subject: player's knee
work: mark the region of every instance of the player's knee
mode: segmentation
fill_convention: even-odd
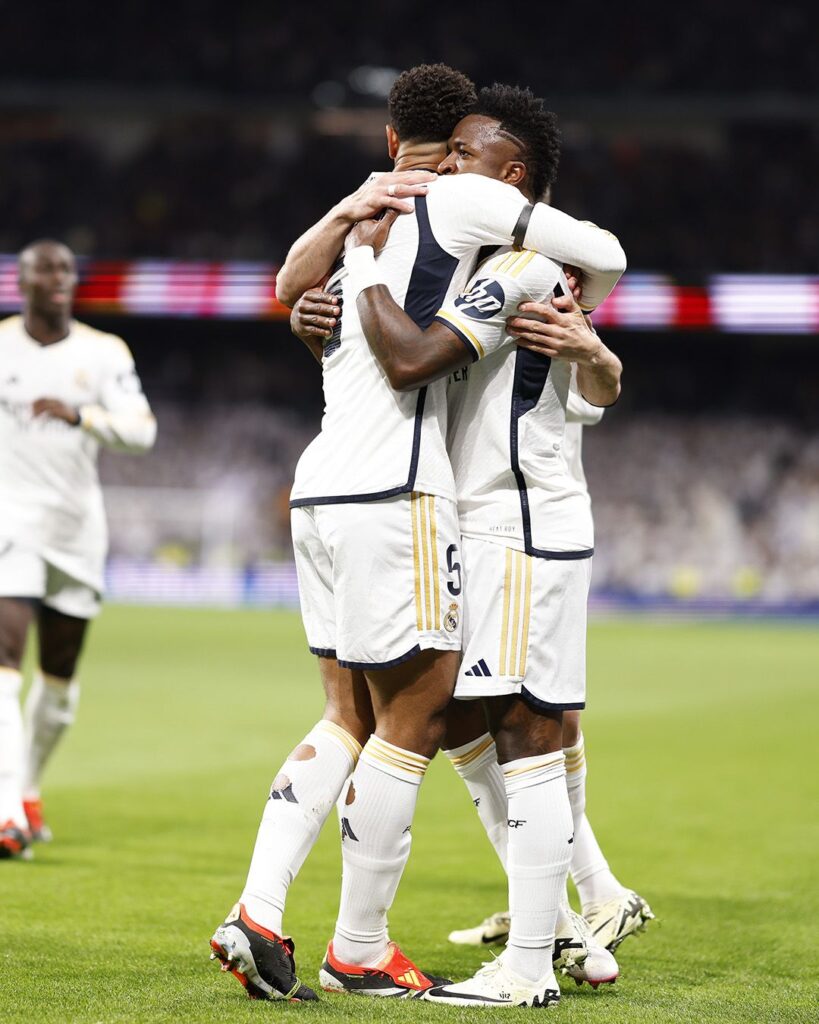
[[[46,674],[54,678],[63,680],[67,682],[71,680],[75,674],[79,655],[78,651],[66,648],[48,649],[41,651],[40,662],[40,668]]]
[[[25,644],[24,639],[17,636],[11,631],[0,628],[0,667],[7,668],[14,670],[19,670],[22,662]]]
[[[579,741],[581,736],[580,711],[566,711],[563,713],[562,736],[562,743],[564,747],[574,747]]]
[[[328,701],[323,714],[323,719],[329,721],[343,729],[356,740],[359,745],[363,747],[375,729],[375,724],[371,709],[368,713],[367,710],[340,707]]]

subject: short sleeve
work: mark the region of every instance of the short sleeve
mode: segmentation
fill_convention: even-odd
[[[475,360],[482,359],[511,341],[506,329],[506,320],[517,313],[519,304],[525,301],[541,301],[551,295],[561,275],[560,268],[550,260],[530,251],[507,251],[486,261],[478,268],[462,293],[447,301],[435,316],[435,320],[445,325],[459,337]]]

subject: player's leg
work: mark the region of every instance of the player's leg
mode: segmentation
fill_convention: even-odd
[[[99,599],[92,590],[50,571],[48,594],[39,608],[37,619],[39,664],[28,693],[24,710],[25,732],[25,754],[23,770],[23,792],[24,804],[33,839],[48,841],[52,834],[44,821],[41,796],[41,781],[44,770],[62,736],[75,720],[79,698],[80,686],[76,671],[87,633],[89,618],[99,611]]]
[[[453,691],[460,654],[460,595],[462,585],[458,555],[459,533],[454,504],[421,494],[358,508],[338,515],[338,571],[349,574],[340,603],[339,659],[366,672],[377,727],[363,751],[346,796],[342,826],[343,881],[338,921],[320,977],[325,988],[401,998],[429,987],[431,978],[406,958],[388,936],[386,919],[410,851],[412,823],[419,789],[429,762],[444,739],[446,711]],[[367,969],[378,965],[379,978]]]
[[[20,670],[28,631],[34,616],[34,604],[30,599],[0,596],[0,858],[15,856],[23,852],[30,838],[22,800],[23,724],[20,706],[20,694],[22,679]]]
[[[596,943],[613,952],[625,938],[644,927],[654,916],[647,902],[637,893],[622,885],[611,870],[596,838],[585,811],[586,803],[586,779],[587,773],[584,742],[578,710],[564,715],[563,747],[566,759],[567,781],[574,823],[575,833],[570,874],[580,897],[583,916],[589,924]]]
[[[293,749],[275,776],[264,809],[244,890],[238,902],[211,939],[212,956],[239,979],[253,998],[315,1000],[315,994],[296,977],[292,941],[283,935],[283,916],[288,888],[303,864],[355,764],[373,725],[369,693],[362,673],[340,667],[335,657],[335,617],[331,559],[319,535],[314,509],[294,509],[291,521],[303,617],[310,649],[316,655],[325,698],[324,716]]]

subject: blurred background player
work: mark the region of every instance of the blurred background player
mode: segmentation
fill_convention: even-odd
[[[582,914],[595,941],[613,953],[624,939],[643,927],[654,916],[644,898],[622,885],[612,872],[601,850],[586,814],[586,786],[587,770],[580,710],[564,711],[562,735],[563,750],[566,761],[566,777],[574,827],[570,875],[580,897]],[[506,858],[505,799],[502,788],[502,774],[481,751],[474,756],[475,743],[447,753],[464,781],[504,867]],[[597,425],[602,419],[605,410],[585,401],[573,384],[568,399],[562,453],[570,474],[581,489],[588,491],[582,460],[582,427]],[[477,926],[451,932],[448,940],[459,945],[504,945],[508,939],[510,920],[508,910],[488,916]],[[534,320],[519,324],[514,333],[534,346],[541,345],[551,329]],[[551,317],[551,311],[537,302],[524,308],[529,315]]]
[[[31,839],[47,840],[51,835],[43,819],[40,785],[42,772],[61,735],[75,719],[80,688],[75,673],[89,622],[99,612],[107,543],[106,521],[97,473],[97,455],[101,444],[117,451],[144,452],[153,446],[157,425],[142,390],[130,351],[121,339],[72,320],[72,305],[78,278],[75,256],[66,245],[44,239],[28,246],[19,256],[19,288],[23,303],[22,314],[0,322],[0,857],[21,854]],[[30,625],[38,626],[38,665],[25,704],[25,725],[20,711],[21,664]]]

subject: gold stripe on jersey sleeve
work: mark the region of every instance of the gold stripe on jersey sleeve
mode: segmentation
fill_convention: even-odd
[[[503,676],[507,675],[508,634],[512,576],[512,550],[506,547],[506,561],[503,596],[503,612],[501,634],[500,663],[499,674]]]
[[[466,336],[477,352],[479,358],[485,357],[485,349],[480,341],[468,327],[460,320],[451,314],[443,310],[439,310],[436,317],[449,323]]]
[[[428,496],[422,494],[420,497],[422,514],[421,521],[422,561],[423,566],[425,629],[430,629],[431,609],[431,598],[429,580],[429,531],[427,502]]]
[[[411,496],[411,505],[414,575],[416,611],[416,624],[419,632],[423,627],[422,618],[422,603],[419,535],[418,518],[420,510],[420,495],[414,491]]]
[[[522,258],[517,262],[511,274],[512,277],[519,277],[528,264],[531,262],[535,255],[535,251],[528,251],[521,254]]]
[[[432,628],[438,631],[441,627],[439,572],[437,526],[434,494],[428,496],[430,512],[432,561],[432,579],[431,583],[434,595],[434,620]]]
[[[532,575],[532,557],[521,552],[521,556],[525,564],[524,600],[523,621],[523,633],[521,643],[521,651],[519,673],[521,677],[525,677],[528,648],[528,643],[530,616]]]

